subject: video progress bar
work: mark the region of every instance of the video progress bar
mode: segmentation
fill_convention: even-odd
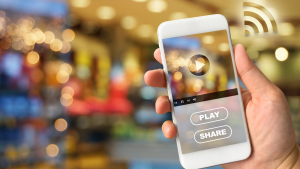
[[[227,97],[233,96],[238,94],[237,88],[236,88],[234,89],[233,89],[217,92],[207,94],[199,95],[196,96],[173,100],[174,107],[188,104],[192,104],[193,103],[206,101],[211,100]]]

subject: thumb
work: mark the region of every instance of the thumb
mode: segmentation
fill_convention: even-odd
[[[238,75],[249,91],[252,95],[255,92],[266,92],[274,87],[274,85],[260,70],[250,59],[246,52],[244,47],[240,44],[239,44],[235,46],[234,51],[234,57]]]

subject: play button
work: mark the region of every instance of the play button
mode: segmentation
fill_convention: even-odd
[[[195,63],[196,61],[196,71],[198,71],[206,64],[203,64],[203,63],[196,60]]]
[[[210,65],[210,63],[207,57],[203,55],[199,54],[197,55],[193,55],[195,56],[191,57],[188,63],[188,67],[190,72],[195,75],[197,76],[201,76],[205,74],[209,71]]]

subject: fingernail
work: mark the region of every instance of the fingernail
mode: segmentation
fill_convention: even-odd
[[[166,97],[163,97],[162,101],[167,102],[170,100]]]

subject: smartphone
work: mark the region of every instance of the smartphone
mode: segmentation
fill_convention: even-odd
[[[173,121],[177,128],[178,133],[176,139],[180,162],[184,168],[202,168],[242,160],[248,158],[251,153],[251,148],[238,79],[234,60],[229,28],[226,18],[222,15],[217,14],[206,16],[163,22],[158,29],[158,36],[164,72],[166,76],[169,99],[171,104]]]

